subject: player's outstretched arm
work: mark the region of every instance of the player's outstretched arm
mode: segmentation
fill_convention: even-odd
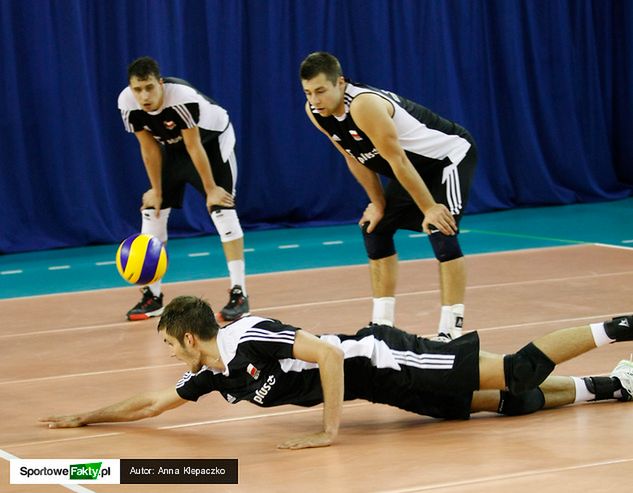
[[[293,356],[297,359],[310,362],[317,363],[319,367],[323,396],[323,430],[317,433],[290,439],[277,446],[283,449],[298,449],[329,446],[333,443],[338,433],[341,418],[344,393],[344,380],[343,367],[344,355],[340,349],[300,329],[296,335],[293,351]]]
[[[158,415],[168,410],[179,406],[187,402],[179,396],[174,387],[163,390],[143,393],[114,404],[92,411],[72,415],[52,416],[40,418],[40,422],[47,423],[49,428],[68,428],[79,427],[97,423],[134,421]]]

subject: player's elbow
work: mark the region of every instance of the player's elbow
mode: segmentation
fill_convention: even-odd
[[[338,347],[328,344],[324,348],[322,354],[322,358],[324,362],[336,366],[342,366],[344,359],[344,352]]]

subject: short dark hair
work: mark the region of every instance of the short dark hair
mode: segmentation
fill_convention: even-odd
[[[315,52],[308,55],[301,64],[300,69],[300,76],[301,80],[310,80],[317,76],[321,73],[325,74],[326,78],[334,84],[342,74],[342,69],[339,60],[332,54],[325,52]]]
[[[143,56],[135,60],[128,65],[128,80],[129,82],[133,76],[143,81],[149,79],[152,75],[156,77],[156,79],[160,79],[160,71],[158,63],[156,60],[148,56]]]
[[[184,340],[185,333],[190,333],[196,336],[202,340],[210,340],[217,336],[219,326],[216,320],[212,309],[208,302],[200,298],[193,296],[178,296],[171,301],[165,308],[158,325],[157,331],[165,330],[167,334],[175,338],[182,344]]]

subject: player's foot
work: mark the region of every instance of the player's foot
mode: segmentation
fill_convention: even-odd
[[[617,341],[628,341],[633,340],[633,315],[617,316],[609,321],[604,322],[605,331],[608,337]]]
[[[438,334],[430,339],[437,342],[447,343],[452,341],[453,339],[450,333],[438,332]]]
[[[220,311],[220,315],[223,321],[233,321],[250,314],[248,296],[244,296],[242,286],[236,285],[229,291],[230,295],[230,299],[226,306]]]
[[[611,373],[610,376],[618,379],[622,387],[622,397],[618,400],[625,401],[629,401],[633,399],[633,361],[629,360],[621,360]]]
[[[159,316],[164,312],[163,301],[163,296],[162,292],[159,296],[154,296],[149,287],[143,287],[141,290],[143,296],[140,302],[135,305],[132,309],[127,312],[127,319],[131,321],[145,320],[154,317]]]

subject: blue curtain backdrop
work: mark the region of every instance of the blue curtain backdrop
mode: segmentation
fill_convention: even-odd
[[[324,50],[336,53],[349,77],[400,93],[467,127],[478,141],[480,160],[468,211],[479,212],[520,206],[584,202],[624,198],[632,193],[633,172],[633,1],[528,0],[185,0],[0,0],[0,253],[116,242],[140,228],[139,198],[148,185],[135,138],[124,131],[115,102],[126,82],[126,65],[137,56],[151,55],[160,61],[163,74],[183,77],[227,108],[237,129],[239,166],[238,209],[245,228],[277,226],[348,223],[358,219],[366,200],[336,151],[308,121],[303,111],[304,99],[297,74],[300,61],[311,51]],[[200,199],[191,189],[183,211],[172,215],[171,236],[199,234],[214,231]]]

